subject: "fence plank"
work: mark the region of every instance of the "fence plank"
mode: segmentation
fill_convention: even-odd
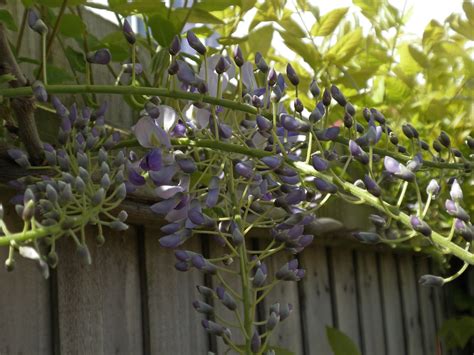
[[[205,284],[202,274],[195,270],[183,273],[175,270],[174,265],[176,261],[173,252],[160,246],[157,237],[161,232],[147,228],[145,234],[146,267],[148,290],[148,304],[150,328],[151,354],[206,354],[208,350],[207,336],[200,323],[202,318],[193,308],[191,304],[198,296],[195,286]],[[201,246],[198,238],[193,238],[184,245],[185,249],[200,252]]]
[[[313,246],[304,250],[300,256],[301,264],[306,270],[306,275],[302,282],[302,286],[304,297],[299,299],[304,302],[301,308],[305,311],[300,315],[303,317],[305,345],[307,345],[307,354],[330,354],[331,350],[326,335],[326,326],[333,326],[332,311],[332,305],[328,265],[325,248],[320,246],[316,247]]]
[[[62,240],[59,246],[59,253],[60,260],[57,273],[58,287],[58,304],[60,348],[62,354],[122,354],[141,353],[143,344],[138,255],[136,231],[132,228],[125,233],[107,233],[105,244],[100,248],[94,245],[94,231],[89,232],[89,246],[92,256],[93,264],[89,266],[84,265],[78,257],[72,240]]]
[[[282,304],[287,303],[292,304],[294,310],[289,317],[279,324],[272,334],[270,341],[270,345],[275,345],[289,350],[296,354],[303,354],[302,334],[300,313],[300,309],[298,293],[298,286],[296,282],[292,282],[282,281],[269,293],[264,302],[265,316],[268,317],[269,313],[268,309],[273,304],[278,302]],[[283,253],[278,253],[266,259],[269,275],[269,279],[272,279],[274,275],[286,262],[294,257]]]
[[[436,320],[434,310],[434,289],[431,287],[425,287],[418,285],[419,299],[424,340],[426,353],[430,354],[434,354],[437,346],[436,331],[437,333]],[[421,275],[429,274],[429,269],[428,260],[425,258],[419,257],[415,259],[416,263],[416,279],[417,281]]]
[[[357,268],[357,273],[358,289],[360,297],[360,312],[363,340],[363,354],[383,354],[385,351],[385,338],[383,328],[383,320],[380,290],[378,280],[378,272],[376,258],[374,252],[356,252]]]
[[[357,346],[361,349],[361,343],[359,326],[357,297],[356,293],[355,276],[353,261],[353,252],[348,249],[337,249],[331,248],[331,261],[330,265],[332,273],[333,293],[332,297],[336,308],[336,316],[335,323],[336,327],[342,331],[352,339]]]
[[[396,355],[405,353],[405,345],[404,328],[402,307],[401,298],[401,291],[398,284],[397,268],[396,259],[392,254],[386,253],[379,256],[380,263],[381,283],[381,288],[383,303],[384,325],[386,337],[386,355]]]
[[[407,355],[415,355],[424,354],[421,324],[421,317],[417,294],[417,282],[415,279],[413,257],[409,255],[402,255],[398,257],[398,264],[400,280],[400,286],[402,295],[403,303],[405,337],[407,341],[407,347],[406,351]]]

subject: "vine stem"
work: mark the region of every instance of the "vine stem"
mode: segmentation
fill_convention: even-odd
[[[53,94],[88,94],[86,93],[101,94],[136,95],[156,96],[165,97],[199,102],[200,101],[214,105],[216,105],[246,113],[254,114],[258,113],[257,109],[253,106],[227,99],[220,99],[212,96],[182,91],[170,90],[165,88],[121,86],[109,85],[46,85],[45,87],[48,93]],[[443,169],[448,169],[461,170],[474,167],[474,163],[448,163],[428,161],[423,161],[424,166]],[[33,92],[31,87],[19,87],[15,88],[0,88],[0,96],[8,97],[31,96]],[[392,157],[402,162],[408,162],[411,158],[410,156],[374,147],[373,152],[380,155]],[[341,144],[348,145],[348,139],[340,136],[333,141]],[[271,113],[265,113],[264,116],[271,119],[273,118]]]

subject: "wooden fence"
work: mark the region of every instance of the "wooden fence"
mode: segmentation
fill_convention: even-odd
[[[47,281],[42,279],[34,262],[18,259],[16,270],[10,274],[0,268],[0,354],[144,354],[183,355],[206,354],[209,350],[222,355],[222,343],[204,332],[200,324],[201,317],[190,306],[198,296],[194,286],[199,283],[211,286],[210,281],[197,272],[180,273],[175,270],[173,253],[160,247],[158,226],[154,218],[143,218],[144,206],[134,205],[139,211],[130,211],[132,227],[126,233],[110,233],[104,246],[93,248],[94,230],[89,232],[93,265],[83,266],[71,243],[64,241],[59,245],[59,266]],[[295,310],[274,335],[273,341],[297,354],[331,354],[325,334],[325,326],[335,326],[351,337],[365,355],[412,355],[435,354],[436,334],[445,316],[444,298],[440,291],[418,287],[417,278],[430,271],[434,266],[426,256],[403,253],[396,254],[389,250],[368,248],[350,242],[342,232],[318,236],[315,244],[300,255],[300,261],[308,274],[301,283],[284,283],[273,291],[259,313],[262,318],[268,314],[265,308],[277,301],[293,303]],[[109,115],[116,125],[130,127],[132,120],[132,111],[124,106],[119,97],[107,97],[112,103]],[[326,211],[329,215],[341,219],[348,229],[360,225],[361,216],[344,207]],[[90,31],[104,34],[113,29],[111,24],[87,13],[86,18]],[[208,255],[215,255],[220,251],[206,239],[195,238],[189,247]],[[27,34],[22,47],[23,55],[38,55],[38,41]],[[22,14],[20,1],[10,3],[10,9],[19,21]],[[270,261],[271,272],[276,270],[286,261],[282,255]],[[107,72],[97,72],[97,82],[111,82]],[[5,203],[9,194],[0,190],[0,200]],[[7,217],[8,223],[14,223],[11,207]],[[0,260],[6,259],[6,249],[0,249]],[[55,55],[54,62],[59,65],[65,59]],[[266,242],[263,238],[254,241],[255,245]]]
[[[150,220],[146,225],[134,225],[125,233],[109,233],[103,247],[94,246],[94,229],[89,230],[89,240],[93,261],[91,266],[83,266],[71,241],[65,240],[59,244],[59,265],[48,280],[42,279],[35,263],[24,259],[18,259],[16,270],[11,273],[0,270],[0,354],[206,354],[210,350],[222,355],[222,343],[206,335],[200,324],[201,316],[194,311],[190,303],[199,297],[194,285],[201,284],[215,287],[197,271],[182,273],[175,271],[173,252],[160,247],[158,241],[160,232]],[[430,272],[432,265],[426,256],[403,253],[398,254],[359,246],[355,247],[329,246],[324,242],[317,242],[300,255],[300,261],[308,274],[300,283],[284,283],[274,289],[267,300],[264,308],[275,302],[291,302],[295,309],[291,316],[281,324],[272,340],[297,354],[331,354],[325,334],[325,326],[335,326],[351,337],[359,346],[363,354],[372,355],[384,354],[407,355],[435,354],[436,332],[444,319],[444,298],[439,290],[418,287],[417,280],[420,275]],[[219,249],[205,238],[200,239],[196,237],[186,247],[208,255],[219,253]],[[269,260],[270,272],[275,272],[287,259],[283,255]],[[13,210],[9,208],[7,218],[11,225]],[[346,238],[335,234],[323,240]],[[6,248],[0,251],[1,260],[6,259]],[[260,313],[263,318],[268,312],[262,309]],[[258,239],[254,243],[264,243],[266,239]]]

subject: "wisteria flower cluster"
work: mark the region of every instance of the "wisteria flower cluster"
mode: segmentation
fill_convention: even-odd
[[[58,260],[56,249],[57,240],[62,237],[70,238],[76,246],[78,254],[87,264],[91,264],[91,256],[87,245],[85,229],[88,224],[97,226],[96,242],[100,244],[104,243],[103,225],[119,231],[125,230],[129,227],[124,223],[128,214],[123,210],[116,216],[112,215],[126,196],[125,173],[126,158],[122,149],[115,153],[108,151],[119,142],[120,137],[118,133],[107,130],[104,124],[105,104],[96,110],[91,110],[88,106],[80,109],[74,103],[68,110],[57,97],[52,97],[51,101],[61,121],[57,147],[44,142],[45,167],[32,167],[25,152],[19,149],[11,149],[7,152],[15,162],[26,169],[39,168],[39,176],[31,175],[9,182],[20,193],[11,200],[15,205],[15,210],[24,222],[23,231],[16,233],[11,233],[0,215],[1,245],[8,245],[10,250],[5,265],[8,270],[14,270],[16,253],[24,257],[37,260],[44,276],[49,277],[49,267],[56,267]],[[35,84],[36,89],[46,101],[47,95],[41,85]]]

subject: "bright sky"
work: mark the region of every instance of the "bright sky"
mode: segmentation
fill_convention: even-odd
[[[412,9],[412,13],[406,28],[408,32],[415,34],[419,36],[422,34],[424,29],[432,18],[442,23],[448,15],[454,12],[459,13],[463,13],[462,6],[463,0],[406,0],[406,9]],[[352,0],[312,0],[311,2],[320,8],[320,13],[324,14],[336,8],[345,7],[350,7],[352,4]],[[389,0],[392,5],[400,9],[404,6],[405,0]],[[115,22],[114,14],[106,11],[96,11],[110,20]],[[252,13],[245,17],[249,25],[252,18]],[[103,4],[107,4],[107,0],[95,0],[94,2]],[[294,1],[289,0],[288,4],[294,3]],[[277,48],[281,44],[275,43]],[[312,15],[308,15],[309,20]],[[309,27],[313,24],[310,22]]]

